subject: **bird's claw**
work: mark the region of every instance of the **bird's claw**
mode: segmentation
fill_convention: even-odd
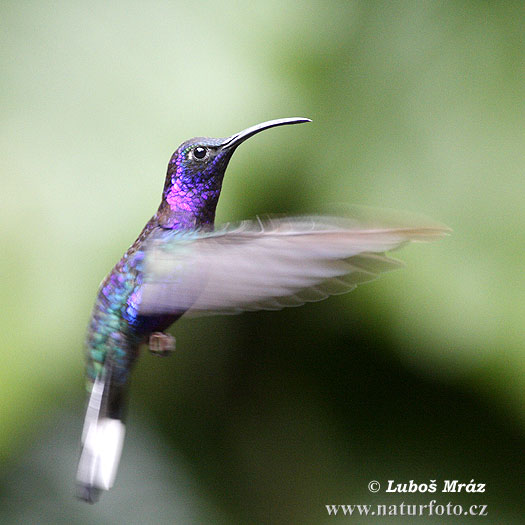
[[[175,339],[172,335],[161,332],[155,332],[150,335],[149,342],[149,350],[152,354],[157,356],[164,357],[170,355],[175,349]]]

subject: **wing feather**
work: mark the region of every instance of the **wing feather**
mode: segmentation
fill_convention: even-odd
[[[395,249],[410,241],[432,241],[442,237],[448,232],[444,226],[432,224],[418,227],[404,224],[398,227],[359,223],[354,220],[320,216],[246,221],[235,227],[229,225],[217,231],[180,234],[176,232],[169,232],[151,242],[147,247],[145,263],[145,279],[141,289],[140,314],[145,315],[171,314],[185,312],[189,315],[204,315],[268,309],[273,310],[323,299],[327,296],[351,291],[356,285],[376,278],[378,274],[399,267],[399,262],[386,256],[384,252]]]

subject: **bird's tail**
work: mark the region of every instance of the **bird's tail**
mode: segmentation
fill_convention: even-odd
[[[115,380],[111,359],[108,358],[92,386],[88,401],[82,435],[82,447],[77,474],[77,496],[81,499],[90,503],[95,503],[103,490],[109,490],[113,485],[120,459],[125,432],[124,415],[126,404],[126,385]]]

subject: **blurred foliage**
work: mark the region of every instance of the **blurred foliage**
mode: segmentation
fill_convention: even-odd
[[[5,2],[0,5],[2,185],[0,215],[4,251],[0,259],[3,310],[0,385],[0,522],[5,523],[321,523],[328,520],[325,503],[400,503],[400,496],[368,494],[367,481],[473,479],[488,484],[485,495],[453,495],[453,502],[488,504],[492,522],[521,523],[525,410],[525,275],[521,270],[525,238],[524,177],[525,56],[523,3],[435,2],[184,2]],[[414,210],[451,225],[455,234],[438,245],[409,247],[399,254],[407,268],[365,286],[350,295],[288,311],[180,322],[175,329],[179,352],[168,361],[143,356],[134,375],[129,434],[116,487],[96,508],[70,500],[83,407],[82,340],[97,286],[157,207],[168,157],[181,141],[196,135],[225,136],[257,122],[284,116],[308,116],[314,124],[269,131],[248,142],[236,153],[226,176],[217,219],[223,221],[274,212],[311,212],[342,202]],[[428,503],[428,495],[406,496],[405,501]]]

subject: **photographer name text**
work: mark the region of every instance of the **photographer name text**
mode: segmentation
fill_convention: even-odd
[[[388,480],[388,485],[384,492],[395,493],[433,493],[437,492],[439,488],[436,480],[431,480],[427,483],[417,483],[413,480],[399,483],[395,480]],[[457,480],[443,480],[441,487],[441,492],[444,493],[484,493],[486,485],[485,483],[479,483],[472,479],[467,483]]]

